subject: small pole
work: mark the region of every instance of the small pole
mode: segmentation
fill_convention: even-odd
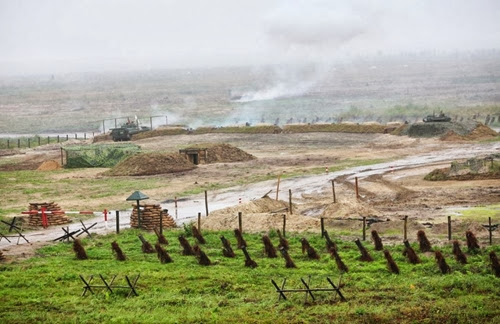
[[[367,217],[363,216],[363,231],[362,233],[363,237],[363,241],[367,240],[366,239],[366,218]]]
[[[138,224],[138,228],[141,229],[141,220],[140,211],[139,200],[137,200],[137,208]]]
[[[448,223],[448,240],[451,241],[452,237],[451,221],[451,216],[449,216],[447,217]]]
[[[152,118],[152,116],[150,116],[150,125],[151,131],[153,129]]]
[[[324,226],[324,218],[322,217],[320,218],[321,232],[321,236],[323,239],[324,235],[324,231],[325,233]]]
[[[70,237],[71,236],[67,235],[67,243],[71,242],[70,241]],[[67,226],[67,227],[66,230],[67,228],[67,233],[69,233],[69,226]]]
[[[28,148],[31,148],[31,144],[30,141],[31,141],[29,137],[28,140]]]
[[[86,140],[86,133],[84,133],[84,140]]]
[[[20,148],[20,139],[18,139],[18,148]]]
[[[238,212],[238,226],[240,233],[243,233],[242,228],[242,212]]]
[[[115,128],[117,128],[117,118],[115,118],[114,121]]]
[[[290,188],[289,191],[289,208],[290,214],[293,214],[292,201],[292,192]]]
[[[57,143],[60,143],[60,135],[57,135]]]
[[[333,199],[333,203],[336,203],[336,199],[335,188],[334,181],[333,179],[331,180],[332,184]]]
[[[69,139],[69,135],[67,133],[66,137],[66,141],[70,140]]]
[[[42,145],[41,144],[40,141],[41,143],[41,139],[39,135],[38,137],[38,146]]]
[[[61,146],[60,150],[61,162],[61,166],[63,166],[63,149]]]
[[[163,210],[160,213],[160,225],[159,223],[160,230],[160,234],[163,234],[163,215],[164,211],[166,211],[168,214],[168,210]]]
[[[489,224],[489,244],[492,245],[492,230],[491,217],[488,218]]]
[[[174,200],[174,204],[175,208],[179,207],[177,205],[177,197],[175,197]]]
[[[208,194],[206,190],[205,189],[204,195],[205,193],[205,203],[206,215],[208,218],[209,213],[208,204]]]
[[[407,223],[408,217],[406,214],[404,217],[404,231],[403,233],[404,237],[404,241],[408,240],[407,239]]]
[[[103,133],[105,133],[105,120],[103,120]]]
[[[92,137],[95,137],[95,132],[92,132]]]
[[[51,143],[50,142],[50,136],[47,136],[47,144]]]
[[[201,212],[199,212],[198,215],[198,230],[201,231]]]
[[[9,150],[10,148],[10,139],[7,139],[7,146]]]
[[[286,237],[286,214],[283,214],[283,236]]]
[[[120,230],[119,212],[118,209],[116,212],[115,210],[116,216],[116,233],[119,234]]]
[[[77,133],[75,133],[75,139],[77,139]]]
[[[359,199],[360,198],[359,194],[358,183],[358,177],[355,177],[355,185],[356,199]]]
[[[279,192],[280,181],[281,173],[278,175],[277,187],[276,192],[276,200],[278,200]]]

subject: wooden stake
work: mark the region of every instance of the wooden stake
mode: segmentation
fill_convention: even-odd
[[[177,205],[177,197],[175,197],[174,200],[174,204],[175,208],[179,207]]]
[[[243,233],[242,226],[242,212],[238,212],[238,226],[240,233]]]
[[[323,239],[324,235],[324,231],[325,233],[324,226],[324,218],[322,217],[320,218],[321,232],[321,236]]]
[[[489,217],[489,244],[492,245],[492,230],[491,217]]]
[[[449,216],[447,217],[448,223],[448,240],[451,241],[452,237],[451,221],[451,216]]]
[[[292,193],[290,188],[289,191],[289,208],[290,214],[293,214],[292,205]]]
[[[363,237],[363,241],[367,240],[366,239],[366,217],[363,217],[363,231],[362,233]]]
[[[163,234],[163,211],[164,210],[160,211],[160,225],[159,223],[160,230],[160,234]]]
[[[336,203],[336,198],[335,189],[334,180],[331,180],[332,184],[333,198],[333,203]]]
[[[205,202],[206,216],[208,217],[209,212],[208,207],[208,194],[206,190],[205,191]]]
[[[408,216],[406,216],[408,215],[404,216],[404,230],[403,235],[404,233],[404,240],[402,241],[406,241],[407,239],[407,222]]]
[[[283,237],[286,237],[286,231],[285,233],[286,227],[286,214],[283,214],[283,228],[282,233],[283,231]]]
[[[201,224],[201,212],[199,212],[198,215],[198,230],[202,231],[201,230],[201,226],[200,228]]]
[[[358,183],[358,177],[355,177],[355,187],[356,199],[359,199],[360,198],[359,194]]]
[[[278,177],[277,185],[276,194],[276,200],[278,200],[279,192],[280,180],[281,174],[279,174]]]
[[[63,149],[61,146],[60,150],[61,164],[62,167],[63,165]]]
[[[116,213],[116,233],[119,234],[120,230],[119,212],[118,210],[114,213]]]

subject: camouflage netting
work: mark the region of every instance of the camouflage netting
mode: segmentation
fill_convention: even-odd
[[[134,144],[91,144],[93,145],[77,146],[72,146],[64,148],[66,155],[66,161],[65,168],[78,168],[101,167],[112,167],[119,163],[123,159],[140,151],[140,147]]]

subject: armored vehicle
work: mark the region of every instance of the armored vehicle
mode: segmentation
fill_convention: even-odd
[[[135,121],[131,121],[130,119],[124,124],[120,125],[122,126],[118,128],[111,129],[111,136],[114,142],[115,141],[127,141],[131,140],[132,136],[133,135],[138,133],[148,131],[152,129],[149,127],[141,126],[139,125],[139,121],[136,116]]]
[[[450,122],[451,120],[451,118],[447,116],[442,112],[437,115],[433,113],[432,115],[429,115],[424,118],[423,117],[423,122]]]

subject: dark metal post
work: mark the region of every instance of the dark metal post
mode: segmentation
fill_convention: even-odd
[[[363,231],[362,233],[363,237],[363,241],[367,240],[366,239],[366,217],[363,217]]]
[[[208,194],[206,190],[205,189],[204,195],[205,193],[205,203],[206,215],[208,218],[209,213],[208,206]]]
[[[38,146],[42,145],[41,144],[41,139],[39,135],[38,137]]]
[[[154,117],[150,116],[150,125],[151,131],[153,129],[152,118]]]
[[[451,221],[451,216],[449,216],[447,217],[448,223],[448,240],[451,241],[452,237]]]
[[[31,148],[31,142],[30,144],[31,141],[29,137],[28,140],[28,148]]]
[[[242,212],[238,212],[238,226],[240,233],[243,233],[242,228]]]
[[[198,215],[198,230],[202,231],[201,230],[201,227],[200,229],[201,223],[201,212],[199,212]]]
[[[324,235],[324,231],[325,233],[324,226],[324,218],[322,217],[320,218],[321,232],[321,236],[323,239]]]
[[[84,133],[84,138],[86,141],[86,133]]]
[[[160,234],[163,234],[163,211],[164,213],[163,209],[160,213],[160,225],[159,223],[160,230]]]
[[[57,143],[60,143],[60,135],[57,135]]]
[[[120,230],[119,212],[118,210],[114,213],[116,213],[116,233],[119,234]]]
[[[47,144],[51,143],[50,142],[50,136],[47,136]]]
[[[10,149],[10,139],[7,139],[7,148]]]
[[[67,133],[66,137],[66,141],[70,140],[69,139],[69,135]]]
[[[18,148],[20,148],[20,139],[18,139]]]
[[[290,214],[293,214],[292,201],[292,192],[290,188],[289,191],[289,208]]]
[[[77,139],[77,133],[75,133],[75,139]]]
[[[61,166],[63,166],[63,149],[61,146],[60,150],[61,162]]]

